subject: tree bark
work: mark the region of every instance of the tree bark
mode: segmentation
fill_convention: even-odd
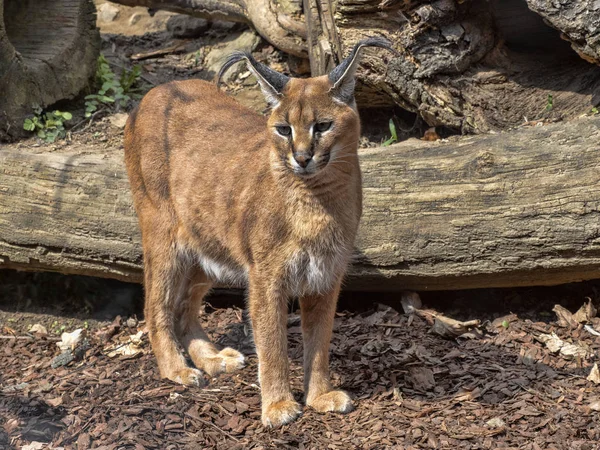
[[[382,35],[390,39],[401,54],[398,58],[379,50],[368,50],[361,63],[357,100],[359,107],[384,107],[396,105],[418,114],[431,126],[444,126],[463,133],[479,133],[507,129],[536,119],[568,120],[589,112],[600,103],[600,4],[595,0],[563,0],[556,2],[541,0],[438,0],[434,1],[412,0],[295,0],[218,0],[218,4],[236,5],[247,22],[253,25],[264,38],[282,50],[298,56],[309,55],[313,76],[324,74],[333,68],[359,39],[372,35]],[[214,0],[113,0],[119,3],[166,8],[204,17],[218,13],[221,7],[212,7]]]
[[[46,107],[60,100],[73,98],[88,84],[90,79],[95,73],[100,46],[100,39],[95,23],[95,10],[92,0],[0,0],[0,140],[8,140],[24,135],[23,122],[26,117],[32,115],[34,106]]]
[[[364,212],[356,245],[356,256],[347,287],[351,289],[378,290],[426,290],[557,284],[595,278],[600,274],[600,155],[596,148],[600,138],[600,118],[587,118],[569,123],[519,129],[515,131],[432,143],[412,139],[393,146],[360,150],[364,182]],[[22,148],[6,146],[0,154],[0,267],[30,270],[47,270],[107,277],[136,282],[141,282],[141,243],[120,149],[72,145],[65,154],[25,152]]]
[[[560,33],[552,29],[521,0],[466,1],[440,0],[433,2],[406,2],[370,0],[338,0],[335,14],[337,30],[344,52],[360,39],[370,34],[379,34],[390,38],[402,55],[394,58],[374,51],[364,58],[359,76],[363,84],[357,99],[360,106],[375,106],[393,103],[418,114],[431,126],[445,126],[464,133],[479,133],[511,128],[529,120],[544,118],[568,120],[589,112],[600,103],[600,67],[580,58],[561,37]],[[591,15],[592,2],[580,2],[588,4],[588,15],[580,14],[580,25],[594,27],[599,14]],[[557,15],[575,7],[579,1],[561,1]],[[566,26],[566,22],[554,20],[555,27]],[[598,36],[589,35],[586,42],[590,45]],[[528,0],[529,6],[537,1]]]
[[[573,49],[584,59],[596,64],[600,64],[600,2],[593,0],[577,0],[563,1],[559,3],[542,0],[527,0],[528,7],[541,16],[550,25],[563,33],[564,39],[570,42]]]

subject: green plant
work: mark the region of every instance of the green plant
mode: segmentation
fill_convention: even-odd
[[[37,136],[43,139],[47,142],[54,142],[57,138],[61,138],[65,136],[65,132],[64,123],[72,119],[72,114],[69,112],[63,112],[56,110],[44,113],[42,108],[37,105],[34,109],[35,114],[32,118],[28,118],[24,121],[23,128],[28,131],[35,132],[37,131]]]
[[[140,89],[136,87],[141,75],[141,67],[135,66],[130,70],[124,70],[119,77],[114,73],[104,55],[100,55],[96,75],[97,82],[101,86],[98,92],[85,97],[85,116],[90,117],[102,106],[100,105],[118,110],[127,106],[132,99],[137,99],[141,98]]]
[[[199,66],[201,59],[201,52],[202,51],[198,50],[194,53],[193,60],[194,58],[194,68],[196,68]]]
[[[382,146],[388,146],[395,142],[399,141],[398,140],[395,124],[394,125],[393,119],[389,119],[389,127],[391,135],[389,139],[382,143]]]
[[[590,112],[591,112],[592,115],[596,115],[599,114],[599,110],[598,107],[593,107]]]
[[[553,108],[553,98],[552,94],[548,94],[546,108],[545,108],[547,112],[551,111]]]

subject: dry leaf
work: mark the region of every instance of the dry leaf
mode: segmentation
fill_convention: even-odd
[[[422,140],[427,141],[435,141],[440,139],[440,137],[436,131],[436,127],[432,127],[428,129],[427,129],[424,134]]]
[[[553,312],[555,312],[557,316],[557,319],[559,326],[567,328],[576,328],[580,325],[575,319],[570,311],[558,304],[553,307]]]
[[[588,406],[591,410],[596,411],[600,411],[600,400],[594,400],[596,401],[592,401]]]
[[[43,449],[46,444],[36,441],[34,441],[29,444],[27,444],[21,447],[21,450],[39,450]]]
[[[435,317],[435,320],[430,332],[437,334],[443,337],[454,338],[461,336],[472,331],[481,324],[477,319],[464,322],[455,320],[444,316],[440,314]]]
[[[570,328],[577,328],[580,323],[589,323],[596,315],[597,311],[590,298],[575,314],[573,314],[565,308],[558,304],[554,306],[553,311],[556,313],[559,326]]]
[[[45,400],[46,403],[54,407],[58,407],[59,406],[63,403],[63,399],[62,397],[58,397],[56,398]]]
[[[401,296],[401,303],[403,310],[405,314],[413,314],[416,309],[422,308],[422,302],[419,295],[415,292],[403,292]]]
[[[133,358],[139,355],[143,352],[143,348],[142,350],[143,343],[142,339],[144,332],[140,331],[134,335],[130,335],[128,342],[122,344],[114,345],[106,349],[108,351],[107,355],[111,358],[118,356],[123,356],[128,359]]]
[[[65,332],[61,334],[61,341],[56,343],[56,344],[63,352],[69,350],[73,351],[86,335],[87,331],[83,329],[77,329],[70,333]]]
[[[518,320],[518,316],[516,314],[512,313],[498,318],[492,321],[492,326],[495,328],[506,327],[506,324],[509,324],[517,321]]]
[[[588,299],[588,302],[583,305],[573,316],[576,321],[580,323],[587,323],[591,321],[591,319],[595,317],[597,313],[596,309],[592,303],[591,299]]]
[[[558,353],[559,351],[561,355],[567,359],[578,358],[587,358],[589,355],[589,349],[585,346],[579,344],[575,344],[564,341],[558,337],[555,333],[550,334],[541,334],[537,339],[541,342],[545,343],[546,347],[553,353]]]
[[[587,380],[591,381],[595,384],[600,384],[600,371],[597,363],[595,363],[591,370],[589,375],[587,378]]]
[[[506,426],[506,424],[502,419],[498,417],[494,417],[486,422],[486,425],[491,428],[502,428]]]
[[[30,333],[34,333],[45,336],[48,334],[46,327],[38,323],[35,324],[30,327],[29,331]]]

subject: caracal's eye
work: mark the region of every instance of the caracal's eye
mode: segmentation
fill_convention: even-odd
[[[332,125],[332,121],[327,121],[325,122],[319,122],[315,124],[315,130],[320,133],[324,132],[330,129]]]
[[[291,127],[286,125],[279,125],[275,127],[278,134],[279,134],[282,136],[287,137],[291,135]]]

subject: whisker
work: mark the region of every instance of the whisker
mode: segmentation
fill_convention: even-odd
[[[343,164],[353,165],[352,162],[339,159],[333,159],[335,160],[330,160],[329,163],[330,164],[342,163]]]
[[[338,149],[336,149],[336,153],[337,152],[341,151],[347,148],[352,146],[360,144],[359,143],[358,139],[357,141],[354,141]]]

